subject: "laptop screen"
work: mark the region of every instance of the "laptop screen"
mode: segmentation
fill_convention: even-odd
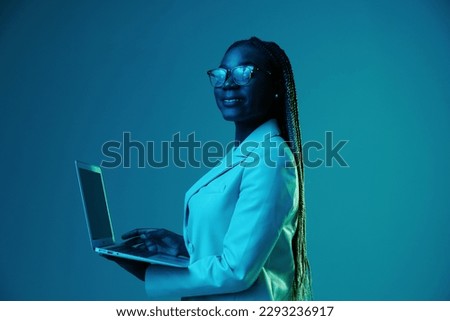
[[[87,218],[92,239],[96,240],[108,238],[112,238],[112,233],[110,221],[103,184],[102,177],[100,173],[81,168],[78,168],[79,172],[79,175],[84,202],[86,209]]]

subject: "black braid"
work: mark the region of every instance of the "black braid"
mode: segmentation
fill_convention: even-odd
[[[311,276],[309,262],[307,257],[306,242],[306,217],[304,187],[304,170],[301,137],[297,99],[293,71],[289,60],[286,54],[276,43],[263,41],[255,37],[233,43],[228,50],[237,46],[242,45],[250,44],[262,51],[268,58],[274,69],[273,72],[278,81],[276,85],[279,89],[279,104],[276,109],[276,117],[282,136],[289,145],[295,157],[299,188],[299,205],[297,213],[297,229],[292,242],[295,265],[295,275],[293,283],[293,300],[308,300],[312,299]]]

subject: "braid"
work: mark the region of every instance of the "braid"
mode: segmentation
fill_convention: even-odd
[[[276,86],[280,89],[279,98],[279,105],[276,111],[276,117],[282,136],[289,146],[294,154],[296,170],[298,174],[299,196],[299,206],[297,212],[297,228],[292,243],[295,266],[295,273],[293,283],[293,300],[307,300],[312,299],[311,276],[309,262],[307,257],[306,242],[306,216],[304,186],[304,169],[298,108],[294,77],[290,62],[286,54],[276,43],[263,41],[255,37],[253,37],[248,40],[237,41],[229,49],[236,46],[246,44],[250,44],[259,49],[267,55],[274,68],[273,72],[278,80]]]

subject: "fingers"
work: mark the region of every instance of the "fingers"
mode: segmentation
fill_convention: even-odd
[[[154,237],[150,236],[149,237],[147,233],[143,233],[139,235],[131,238],[130,238],[123,242],[123,244],[137,248],[146,248],[153,254],[158,252],[158,248],[161,242],[161,239]]]
[[[121,238],[124,240],[135,237],[141,234],[139,232],[140,229],[134,229],[134,230],[127,232],[123,234],[122,234]]]
[[[138,248],[146,248],[151,254],[162,253],[175,256],[182,255],[187,252],[184,248],[184,241],[182,236],[165,229],[145,228],[137,228],[122,235],[122,239],[125,240],[124,244]]]
[[[124,241],[123,244],[130,246],[135,246],[139,244],[144,242],[143,239],[139,236],[134,236],[136,237],[129,238]]]
[[[141,233],[141,238],[145,239],[149,239],[149,238],[157,240],[160,240],[168,236],[170,232],[165,229],[148,229],[143,233]]]
[[[151,238],[147,238],[145,233],[144,233],[137,236],[129,239],[122,243],[131,246],[132,246],[138,249],[146,249],[151,255],[156,254],[159,252],[160,244],[159,246],[160,240],[158,239]]]
[[[153,255],[159,253],[159,246],[156,244],[150,241],[146,241],[143,245],[151,255]]]
[[[125,233],[120,237],[124,240],[131,238],[138,237],[142,236],[141,235],[151,231],[157,230],[158,229],[150,228],[138,228],[131,231]]]

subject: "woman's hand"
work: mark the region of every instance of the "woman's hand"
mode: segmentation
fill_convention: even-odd
[[[189,255],[185,245],[183,236],[167,230],[165,229],[139,228],[123,234],[122,237],[126,244],[138,247],[145,246],[149,252],[154,254],[158,253],[175,256],[182,256],[189,257]]]

